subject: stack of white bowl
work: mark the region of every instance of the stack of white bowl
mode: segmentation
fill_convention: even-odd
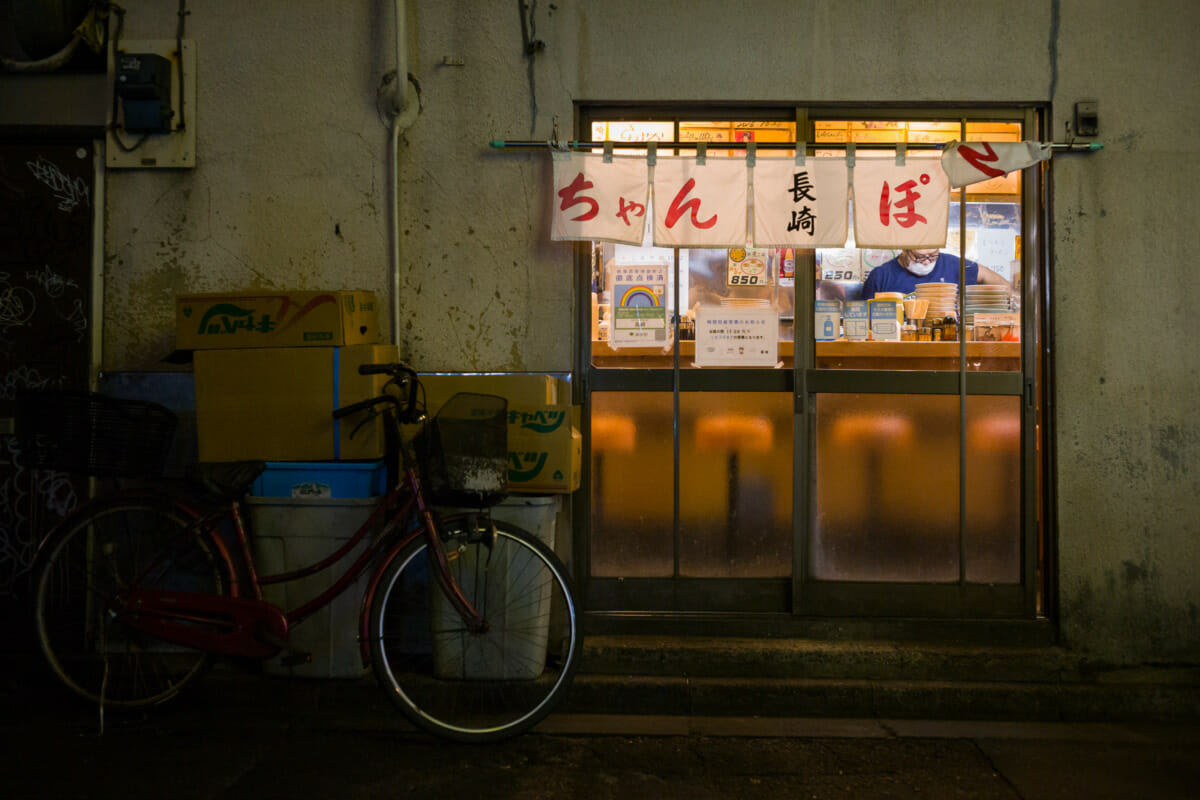
[[[720,299],[720,306],[730,308],[770,308],[770,299],[742,298],[725,297]]]
[[[1008,286],[998,285],[977,284],[967,286],[964,306],[965,322],[971,322],[975,313],[1003,313],[1011,310],[1009,294],[1010,290]]]
[[[917,299],[930,301],[925,314],[925,319],[939,319],[949,316],[957,316],[957,300],[958,286],[954,283],[935,282],[937,283],[920,283],[916,285],[915,295]]]

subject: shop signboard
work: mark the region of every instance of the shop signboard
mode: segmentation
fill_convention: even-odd
[[[898,159],[859,158],[856,162],[853,174],[855,239],[859,248],[942,248],[946,243],[950,187],[949,181],[937,162],[932,159],[915,159],[904,162]]]
[[[671,156],[648,150],[645,156],[615,156],[610,143],[605,153],[554,152],[554,203],[550,237],[557,241],[592,240],[639,244],[648,221],[658,247],[740,247],[745,237],[749,204],[755,207],[752,240],[756,247],[839,247],[848,241],[847,210],[850,184],[853,190],[854,237],[859,248],[887,249],[945,247],[950,188],[965,185],[980,188],[1050,156],[1050,144],[1038,142],[951,142],[940,157],[936,152],[909,156],[902,150],[890,158],[857,157],[851,171],[849,158],[769,157],[748,151],[730,151],[733,157]],[[869,130],[854,134],[855,141],[900,143],[903,130]]]

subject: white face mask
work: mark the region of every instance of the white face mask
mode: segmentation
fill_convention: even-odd
[[[925,276],[931,273],[934,269],[937,263],[936,259],[929,263],[921,263],[908,257],[906,269],[911,273],[917,276]]]

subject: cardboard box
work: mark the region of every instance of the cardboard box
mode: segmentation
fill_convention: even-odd
[[[349,436],[362,421],[361,417],[335,421],[331,415],[335,408],[379,395],[387,379],[386,375],[361,376],[357,371],[360,364],[397,362],[398,353],[396,345],[355,345],[344,347],[268,348],[196,351],[194,365],[199,461],[216,462],[252,459],[279,461],[377,460],[386,454],[383,421],[379,416],[358,428],[353,438]]]
[[[422,375],[421,380],[426,392],[426,410],[431,419],[450,397],[459,392],[475,392],[503,396],[508,401],[509,491],[516,493],[568,493],[580,488],[582,441],[579,431],[578,407],[570,406],[570,384],[551,375],[524,373],[487,373],[482,374]]]
[[[510,493],[570,493],[579,488],[581,476],[582,438],[578,428],[579,407],[570,405],[554,405],[523,409],[510,407],[508,433],[509,465],[508,476]]]
[[[425,390],[426,412],[431,419],[446,401],[456,393],[467,392],[497,395],[506,398],[509,407],[534,408],[546,405],[553,405],[570,400],[569,389],[565,382],[546,374],[516,373],[481,373],[477,374],[437,374],[421,375],[421,382]]]
[[[280,347],[328,347],[379,343],[381,336],[375,294],[367,291],[274,292],[266,290],[230,293],[179,295],[176,300],[176,348],[182,350]]]

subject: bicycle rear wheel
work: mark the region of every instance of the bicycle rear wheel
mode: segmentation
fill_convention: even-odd
[[[169,504],[116,499],[93,504],[61,527],[45,545],[35,580],[35,623],[42,650],[53,671],[73,692],[104,706],[120,709],[153,705],[171,699],[210,664],[209,654],[171,644],[124,625],[118,590],[133,588],[165,589],[225,594],[228,580],[211,542],[200,532],[189,529],[189,517]]]
[[[427,542],[418,539],[386,566],[372,605],[370,620],[371,653],[375,675],[389,696],[413,724],[442,737],[467,742],[493,741],[520,734],[544,718],[564,696],[576,668],[581,642],[576,605],[567,571],[550,549],[517,527],[497,522],[494,543],[482,524],[473,533],[463,517],[441,526],[451,574],[462,592],[487,621],[485,632],[470,632],[439,586]]]

